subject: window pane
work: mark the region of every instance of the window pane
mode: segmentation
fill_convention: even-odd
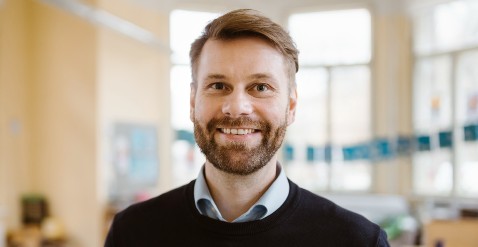
[[[465,53],[459,57],[457,66],[456,107],[456,113],[458,124],[461,125],[468,123],[478,122],[478,50],[473,51]]]
[[[171,72],[171,98],[172,104],[171,119],[172,128],[175,130],[176,138],[172,145],[172,156],[174,165],[173,168],[173,185],[178,186],[187,182],[195,178],[199,172],[200,168],[204,161],[203,155],[200,153],[199,149],[195,143],[193,136],[193,125],[189,117],[189,111],[190,83],[191,79],[190,72],[190,66],[184,65],[177,65],[172,67]]]
[[[286,163],[287,172],[289,177],[298,183],[303,187],[312,190],[324,190],[328,182],[327,178],[328,174],[327,166],[324,158],[324,153],[320,154],[318,152],[323,151],[327,142],[327,134],[326,129],[327,125],[327,72],[323,69],[301,69],[297,75],[298,105],[295,122],[289,126],[287,133],[286,141],[295,151],[294,158]]]
[[[331,74],[331,124],[332,128],[331,135],[331,142],[336,146],[332,156],[331,175],[331,188],[334,190],[343,190],[364,191],[369,189],[371,185],[371,164],[370,160],[364,160],[344,161],[343,156],[342,148],[347,145],[353,145],[369,141],[371,140],[371,108],[370,101],[371,97],[370,92],[370,72],[368,66],[355,66],[332,69]]]
[[[413,29],[414,45],[414,53],[428,53],[432,51],[436,45],[435,46],[434,31],[433,10],[428,10],[424,11],[414,18]]]
[[[424,132],[437,131],[441,129],[451,128],[452,124],[451,83],[451,59],[447,56],[443,56],[439,57],[419,60],[416,64],[414,78],[414,127],[416,132]]]
[[[331,189],[337,191],[366,191],[370,189],[372,180],[371,176],[372,168],[371,163],[368,161],[358,160],[360,161],[355,161],[343,162],[339,161],[333,162],[331,169]]]
[[[369,141],[371,137],[371,108],[370,101],[371,97],[370,92],[370,74],[368,66],[356,66],[352,67],[337,68],[332,70],[331,75],[331,117],[332,131],[331,135],[333,143],[343,145],[352,144],[356,144],[360,142]]]
[[[201,33],[208,22],[217,17],[219,17],[217,13],[200,12],[194,11],[179,10],[175,10],[171,12],[170,19],[170,44],[172,52],[172,62],[178,64],[189,64],[189,53],[190,47],[193,41],[198,38]]]
[[[301,69],[297,75],[298,107],[296,113],[296,117],[295,121],[288,129],[288,141],[292,143],[306,143],[316,145],[325,145],[327,141],[326,127],[327,121],[327,72],[323,69]]]
[[[205,161],[205,159],[198,146],[194,143],[188,141],[182,140],[175,140],[172,145],[172,152],[173,164],[172,168],[173,180],[172,178],[173,186],[176,187],[182,185],[189,182],[197,177],[201,168]]]
[[[190,88],[191,76],[190,66],[182,65],[172,66],[171,73],[171,86],[170,84],[171,92],[171,99],[172,109],[171,113],[172,121],[172,125],[173,129],[193,130],[193,125],[189,117]]]
[[[289,26],[291,35],[295,40],[300,51],[300,59],[302,64],[339,64],[366,63],[370,61],[371,55],[371,20],[369,12],[365,9],[356,9],[352,10],[345,10],[295,14],[290,16],[289,21]]]
[[[478,181],[476,177],[478,173],[478,144],[477,140],[465,142],[463,127],[469,124],[478,124],[478,50],[474,51],[466,52],[458,58],[457,70],[456,99],[456,108],[457,125],[456,132],[458,136],[458,140],[456,151],[458,179],[457,182],[457,191],[460,196],[478,196]]]
[[[419,152],[414,154],[412,159],[413,161],[413,185],[415,193],[427,195],[449,195],[453,186],[452,173],[453,175],[451,159],[451,150],[447,149],[441,150],[439,149],[426,152]]]
[[[466,2],[465,0],[467,12],[464,25],[465,26],[463,29],[464,35],[463,39],[466,46],[471,45],[478,45],[478,14],[477,16],[478,10],[478,1],[474,0],[467,0]]]
[[[457,47],[463,42],[464,31],[467,13],[466,4],[462,1],[455,1],[450,3],[439,5],[436,8],[434,13],[435,29],[436,33],[437,47],[443,49]]]
[[[419,152],[413,155],[413,182],[414,190],[417,194],[436,195],[446,195],[450,193],[453,183],[452,152],[450,148],[440,148],[438,134],[441,131],[451,131],[453,122],[452,116],[451,87],[451,59],[447,56],[431,58],[418,60],[415,67],[414,90],[414,127],[416,135],[430,135],[431,144],[431,150]]]
[[[414,30],[415,40],[415,51],[419,53],[457,49],[478,44],[478,12],[478,1],[474,0],[459,0],[437,5],[431,9],[424,10],[416,16],[414,22],[415,26]]]
[[[478,197],[478,182],[477,178],[478,170],[478,142],[473,142],[471,143],[465,143],[461,144],[458,150],[457,154],[458,166],[457,170],[458,174],[457,175],[458,179],[457,184],[457,193],[461,196]]]

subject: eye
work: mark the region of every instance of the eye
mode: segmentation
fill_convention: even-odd
[[[223,84],[225,83],[213,83],[211,86],[212,89],[219,90],[223,90],[227,87]]]
[[[276,94],[277,93],[275,88],[269,84],[267,83],[255,83],[248,89],[250,94],[255,97],[260,98],[267,98],[272,96]]]
[[[255,86],[255,89],[260,92],[264,92],[269,90],[270,89],[268,85],[266,84],[259,84]]]

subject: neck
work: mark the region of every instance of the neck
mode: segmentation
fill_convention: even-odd
[[[277,162],[277,158],[274,156],[266,166],[252,174],[245,176],[230,174],[217,169],[210,162],[206,161],[205,168],[205,177],[212,197],[224,219],[230,222],[242,215],[253,205],[254,205],[267,190],[274,181],[276,177]]]

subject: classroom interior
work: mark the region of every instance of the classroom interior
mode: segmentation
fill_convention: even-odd
[[[300,50],[297,80],[299,98],[296,120],[288,129],[279,157],[288,177],[301,186],[365,216],[385,228],[392,246],[469,247],[478,245],[478,1],[472,0],[195,0],[0,0],[0,247],[20,246],[101,247],[113,215],[130,204],[148,199],[195,179],[205,159],[194,141],[192,124],[189,119],[189,95],[190,73],[188,55],[190,45],[207,22],[221,14],[237,8],[257,9],[287,29]]]

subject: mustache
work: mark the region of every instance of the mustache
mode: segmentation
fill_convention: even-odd
[[[245,116],[236,118],[232,118],[227,116],[224,117],[211,119],[208,123],[206,127],[209,132],[211,132],[217,128],[218,126],[233,127],[239,127],[246,126],[262,130],[268,128],[268,124],[262,121],[257,121]]]

